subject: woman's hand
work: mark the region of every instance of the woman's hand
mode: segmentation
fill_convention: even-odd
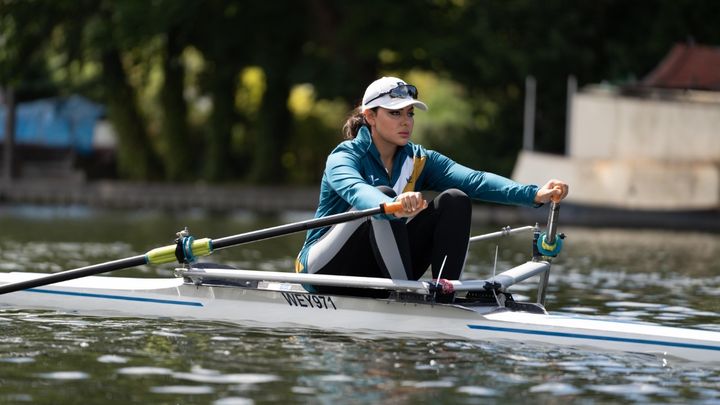
[[[568,194],[569,190],[569,186],[565,182],[556,179],[552,179],[539,189],[536,195],[534,200],[536,204],[547,203],[551,201],[558,202],[565,198]]]
[[[396,197],[396,201],[401,203],[403,207],[403,210],[393,214],[398,218],[407,217],[412,217],[416,215],[421,211],[426,208],[427,208],[428,204],[426,200],[424,200],[422,194],[419,192],[405,192]]]

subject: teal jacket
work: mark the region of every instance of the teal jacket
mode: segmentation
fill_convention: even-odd
[[[393,188],[397,194],[410,191],[435,191],[440,192],[452,188],[460,189],[473,199],[496,203],[529,206],[533,206],[538,187],[534,185],[522,185],[504,177],[487,172],[473,170],[457,163],[437,152],[410,142],[398,151],[394,157],[392,173],[387,173],[367,127],[361,127],[355,139],[342,142],[332,151],[328,157],[320,188],[319,204],[315,216],[317,218],[348,211],[351,207],[360,210],[377,207],[382,203],[392,202],[394,198],[390,198],[376,188],[383,185]],[[303,272],[306,266],[309,249],[330,228],[326,227],[308,231],[296,264],[296,272]]]

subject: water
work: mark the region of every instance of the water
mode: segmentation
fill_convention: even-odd
[[[720,403],[720,365],[693,364],[669,358],[623,353],[608,353],[531,345],[426,339],[398,339],[340,334],[331,331],[277,330],[209,322],[88,317],[62,313],[0,308],[0,403],[77,404],[154,403],[160,404],[359,403],[543,403]],[[720,330],[720,235],[654,231],[598,230],[560,227],[568,236],[563,254],[553,265],[548,302],[550,312],[600,316],[612,319],[652,321],[668,325]],[[172,242],[176,231],[187,225],[195,236],[216,238],[304,218],[307,214],[288,215],[282,218],[257,218],[244,214],[214,217],[199,213],[181,218],[150,212],[92,212],[81,209],[6,208],[0,211],[0,271],[56,271],[135,255]],[[213,261],[266,270],[289,271],[303,235],[295,235],[216,252]],[[485,242],[471,246],[466,277],[488,277],[492,272],[495,244]],[[500,243],[498,270],[524,262],[530,249],[526,237],[517,236]],[[146,266],[118,272],[114,275],[146,277],[169,276],[172,268]],[[515,296],[534,300],[535,283],[515,287]],[[490,230],[476,229],[475,234]]]

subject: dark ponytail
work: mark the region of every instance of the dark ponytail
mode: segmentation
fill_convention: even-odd
[[[358,132],[363,125],[368,126],[363,113],[362,112],[360,106],[351,112],[343,126],[342,131],[345,139],[351,140],[355,138]]]

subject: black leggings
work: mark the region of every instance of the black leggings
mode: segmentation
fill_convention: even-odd
[[[422,276],[431,265],[433,278],[459,279],[463,269],[467,253],[470,230],[471,204],[469,197],[460,190],[450,189],[440,194],[420,213],[407,221],[399,220],[362,220],[346,241],[326,264],[314,273],[417,280]],[[379,296],[388,295],[384,292],[375,293],[364,290],[316,286],[317,293],[341,293]],[[381,187],[382,191],[391,196],[396,194],[390,187]]]

